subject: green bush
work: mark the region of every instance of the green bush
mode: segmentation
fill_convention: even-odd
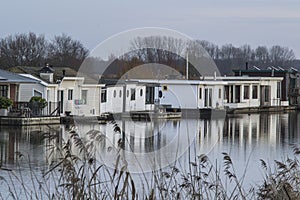
[[[47,106],[47,102],[46,99],[43,98],[38,96],[35,96],[31,97],[31,98],[29,102],[32,103],[37,103],[40,109],[42,109],[46,107]]]
[[[0,109],[6,109],[12,105],[13,103],[11,99],[4,97],[0,97]]]
[[[31,110],[31,114],[36,115],[41,115],[43,111],[43,107],[44,109],[47,105],[47,101],[43,98],[38,96],[35,96],[31,97],[31,98],[29,102],[29,107]]]

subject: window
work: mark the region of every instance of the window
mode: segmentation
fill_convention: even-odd
[[[235,88],[235,103],[240,103],[240,94],[241,96],[240,91],[241,86],[240,85],[236,85]]]
[[[160,99],[161,97],[162,99],[163,94],[161,90],[160,90],[158,95]]]
[[[204,93],[204,106],[207,107],[208,105],[208,90],[209,89],[205,88]]]
[[[0,85],[0,96],[3,97],[8,97],[8,86],[6,85]]]
[[[87,104],[87,92],[89,91],[85,90],[82,90],[81,96],[82,104]]]
[[[68,100],[73,100],[73,89],[69,89],[68,92]]]
[[[113,96],[115,99],[116,95],[116,90],[114,90],[113,92]]]
[[[257,93],[258,95],[258,86],[254,85],[256,86],[252,86],[252,99],[257,99],[258,97]]]
[[[277,82],[277,98],[281,98],[281,82]]]
[[[199,88],[199,99],[202,99],[202,88]]]
[[[270,86],[265,86],[265,102],[269,102],[269,101],[270,97],[269,99],[270,95]]]
[[[211,107],[212,105],[212,88],[205,88],[204,93],[204,106],[207,107]]]
[[[106,102],[107,100],[107,90],[105,89],[101,91],[101,102]]]
[[[119,96],[121,99],[122,95],[122,90],[120,90],[119,92]]]
[[[224,95],[224,99],[229,100],[229,86],[225,86],[224,89],[225,90]]]
[[[33,91],[34,95],[32,96],[42,97],[42,93],[36,90]]]
[[[244,89],[244,99],[249,99],[249,86],[246,86],[245,84]]]
[[[222,97],[222,92],[220,87],[219,92],[219,99],[223,98]]]
[[[131,88],[133,89],[130,89],[131,93],[131,97],[130,100],[135,100],[135,89]]]
[[[145,103],[148,104],[154,104],[154,87],[146,87],[146,98]]]
[[[140,89],[140,96],[143,96],[143,89]]]
[[[213,106],[212,105],[212,88],[209,88],[209,107]]]

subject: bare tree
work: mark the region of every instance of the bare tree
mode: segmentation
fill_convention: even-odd
[[[80,41],[74,40],[69,36],[63,34],[60,36],[55,36],[51,43],[49,45],[48,62],[52,64],[54,66],[60,66],[71,67],[77,69],[78,69],[85,58],[87,57],[88,51],[83,45]]]
[[[293,50],[290,49],[286,47],[282,47],[278,45],[274,45],[276,46],[272,46],[269,51],[270,57],[270,59],[273,65],[277,65],[282,66],[289,63],[290,62],[295,59],[295,55],[293,51]]]
[[[38,36],[34,33],[31,32],[27,34],[17,34],[13,36],[9,36],[0,40],[0,65],[5,68],[16,66],[37,66],[42,65],[45,59],[47,50],[47,43],[43,35]]]

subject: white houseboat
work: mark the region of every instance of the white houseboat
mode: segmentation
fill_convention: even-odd
[[[138,81],[122,81],[112,84],[106,84],[106,86],[102,88],[101,93],[101,113],[119,113],[140,112],[150,112],[154,111],[154,103],[155,85],[150,83],[145,83]]]

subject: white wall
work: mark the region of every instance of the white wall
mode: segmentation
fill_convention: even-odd
[[[66,79],[64,78],[58,86],[56,93],[62,91],[64,92],[63,101],[63,115],[67,111],[71,112],[71,115],[90,116],[95,116],[100,115],[100,96],[101,86],[96,84],[86,85],[83,78],[73,77],[66,77]],[[82,90],[87,90],[87,100],[86,104],[82,104]],[[69,90],[73,90],[73,97],[70,101],[68,98],[68,92]],[[60,97],[58,96],[57,100],[60,101]],[[52,90],[51,93],[53,92]]]
[[[174,108],[189,109],[194,109],[198,107],[198,86],[196,85],[190,85],[184,84],[186,85],[174,84],[162,84],[160,89],[162,92],[162,96],[160,99],[160,105],[170,105]],[[165,91],[164,87],[167,87]]]
[[[101,109],[100,107],[101,113],[109,112],[112,113],[122,113],[123,109],[123,86],[119,85],[115,85],[117,86],[106,87],[108,88],[102,88],[102,90],[107,90],[107,98],[106,102],[101,102]],[[101,98],[101,92],[100,94],[100,100]]]
[[[199,85],[198,88],[198,96],[197,94],[198,102],[198,107],[199,109],[204,108],[209,108],[220,109],[224,107],[224,86],[222,85]],[[211,89],[212,93],[212,105],[210,106],[205,107],[205,89]],[[200,91],[202,92],[201,99],[200,98]],[[219,89],[221,92],[220,96],[219,94]],[[201,87],[201,91],[200,89]]]
[[[100,92],[101,88],[100,86],[92,85],[88,86],[86,85],[82,85],[80,93],[80,96],[77,98],[81,100],[82,103],[82,91],[85,90],[87,91],[87,98],[85,103],[77,105],[74,105],[75,111],[74,111],[75,113],[73,114],[80,115],[88,116],[99,115],[100,113]]]
[[[39,83],[33,84],[28,84],[24,83],[19,85],[19,97],[18,101],[23,102],[28,102],[34,95],[34,90],[35,90],[42,94],[42,98],[47,98],[46,90],[47,90],[46,86],[43,85]]]

